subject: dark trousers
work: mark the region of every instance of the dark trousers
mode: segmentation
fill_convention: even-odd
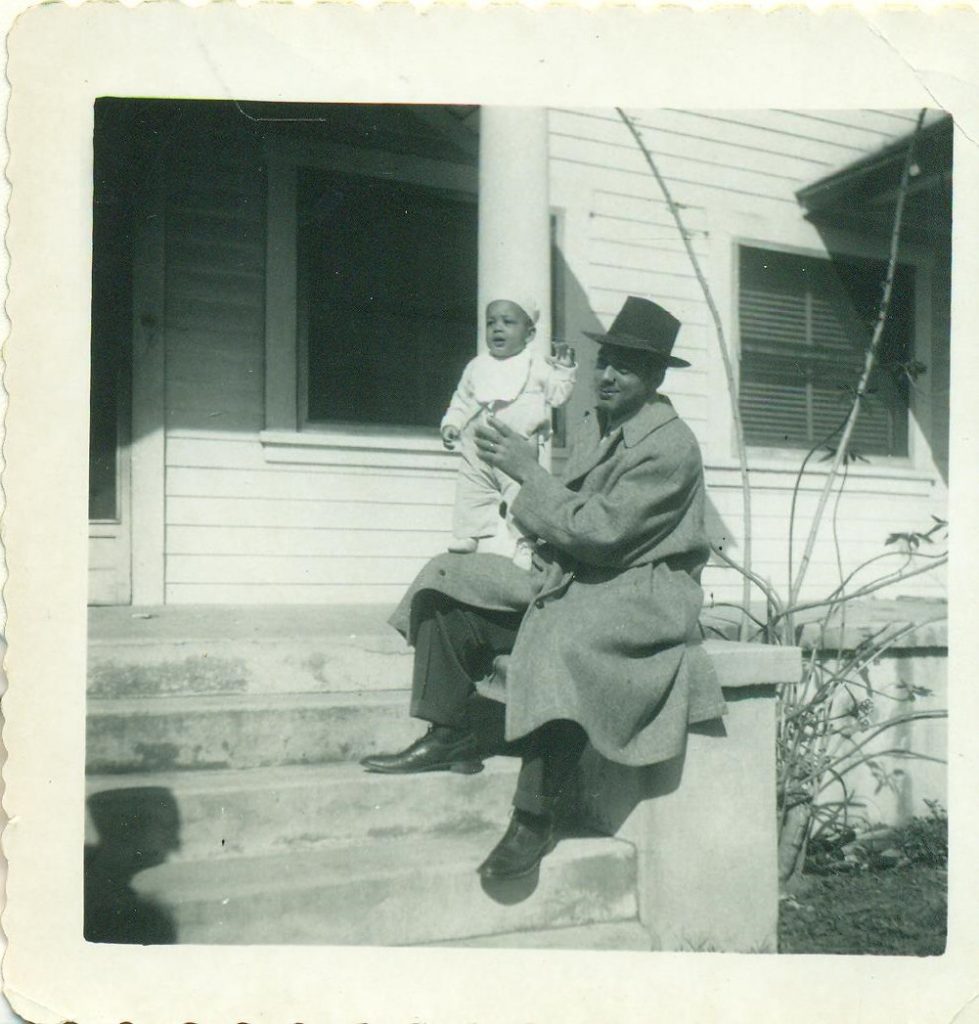
[[[411,715],[435,724],[479,732],[483,746],[494,751],[504,746],[504,709],[501,704],[477,696],[474,683],[490,674],[494,657],[511,652],[522,616],[518,613],[492,612],[463,605],[441,594],[429,593],[417,598],[422,601],[416,633]],[[519,810],[538,815],[553,813],[555,802],[568,782],[588,741],[584,730],[573,721],[557,720],[546,723],[513,746],[522,759],[513,805]]]

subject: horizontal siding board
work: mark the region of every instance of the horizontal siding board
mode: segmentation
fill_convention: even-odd
[[[630,116],[637,118],[644,142],[657,160],[661,156],[675,156],[719,168],[738,167],[792,179],[799,178],[812,179],[828,172],[833,162],[825,156],[825,148],[817,144],[809,148],[808,152],[800,152],[789,142],[780,146],[776,139],[764,147],[744,142],[734,130],[727,139],[691,130],[688,121],[683,121],[680,128],[676,116],[663,111],[629,112]],[[551,119],[551,137],[588,141],[638,152],[638,146],[631,134],[619,118],[585,118],[567,113]]]
[[[861,128],[829,124],[810,117],[804,118],[795,112],[764,108],[750,110],[680,111],[670,108],[675,113],[683,113],[692,123],[698,121],[707,126],[704,133],[710,137],[716,132],[728,130],[726,126],[734,126],[739,137],[770,141],[774,136],[785,140],[784,145],[808,143],[817,145],[838,164],[849,162],[884,145],[887,141],[878,134]],[[894,134],[899,137],[903,132],[899,131]]]
[[[588,247],[588,256],[596,264],[619,264],[643,269],[663,266],[678,267],[682,266],[691,267],[686,248],[676,228],[667,229],[658,237],[651,235],[645,226],[621,222],[619,232],[608,231],[605,235],[593,228]],[[709,250],[705,239],[698,239],[694,247],[695,254],[705,264],[709,258]],[[631,240],[629,228],[636,228],[634,235],[635,240]]]
[[[597,289],[621,291],[633,296],[645,294],[689,301],[703,300],[703,290],[694,276],[682,273],[665,273],[659,270],[642,271],[629,268],[605,266],[591,264],[587,273],[590,287]]]
[[[437,505],[448,504],[453,500],[454,480],[452,473],[441,477],[430,475],[409,476],[377,473],[363,474],[326,473],[312,474],[301,471],[286,471],[212,470],[173,468],[167,471],[167,495],[191,496],[288,499],[316,501],[356,501],[400,504]]]
[[[343,530],[246,527],[233,527],[223,525],[212,527],[167,527],[167,550],[170,556],[188,555],[306,557],[429,558],[445,549],[449,534],[443,530],[364,529],[352,527]],[[361,522],[369,517],[361,515]]]
[[[168,466],[259,470],[268,468],[256,434],[249,437],[237,437],[233,435],[205,438],[178,436],[168,438],[166,460]]]
[[[893,471],[874,474],[854,472],[849,474],[846,484],[846,494],[869,493],[885,495],[898,499],[904,496],[934,500],[932,479],[895,466]],[[752,468],[752,459],[749,452],[749,476],[754,493],[763,494],[790,490],[794,487],[797,473],[806,452],[800,451],[796,460],[780,470]],[[740,494],[739,470],[736,466],[720,468],[707,465],[706,473],[709,493],[719,494]],[[806,472],[800,485],[800,492],[804,494],[822,491],[826,476],[825,472]],[[878,507],[873,510],[874,514],[888,513],[886,508]]]
[[[804,123],[813,121],[832,126],[859,130],[867,136],[881,140],[878,144],[882,145],[913,130],[918,113],[909,111],[884,113],[858,108],[839,110],[812,110],[775,108],[775,112],[782,114],[791,114],[794,120]]]
[[[763,204],[775,211],[779,208],[797,208],[791,183],[785,182],[783,187],[773,188],[773,179],[765,179],[756,173],[729,168],[725,174],[718,174],[708,167],[665,158],[657,162],[675,200],[703,206],[725,201],[735,202],[735,197],[749,198],[754,204]],[[596,154],[589,161],[581,157],[552,155],[552,159],[575,169],[580,184],[602,185],[628,192],[640,187],[637,182],[648,181],[648,188],[659,190],[647,166],[616,167],[603,163],[600,155]]]
[[[747,150],[739,155],[740,159],[726,161],[708,139],[701,151],[700,157],[690,153],[687,146],[650,146],[658,170],[666,180],[686,180],[712,185],[726,184],[734,190],[761,194],[771,191],[781,194],[793,191],[826,169],[812,164],[785,164],[779,157],[750,154]],[[551,134],[549,142],[551,158],[576,164],[613,168],[627,173],[650,176],[651,172],[645,157],[639,147],[628,137],[616,143]]]
[[[671,313],[679,319],[684,326],[693,325],[700,327],[707,327],[709,320],[709,313],[704,301],[694,301],[685,295],[676,294],[670,289],[665,289],[655,295],[647,293],[644,297],[653,298],[663,305],[668,307]],[[626,297],[637,293],[616,285],[608,287],[593,286],[589,289],[592,311],[607,327],[621,309]]]
[[[166,578],[169,585],[182,583],[275,585],[356,583],[376,585],[393,585],[410,582],[428,560],[423,557],[320,557],[189,555],[168,555],[166,562]]]
[[[624,221],[653,226],[663,229],[668,237],[672,237],[676,228],[668,207],[659,193],[644,194],[634,190],[625,190],[608,187],[600,187],[593,190],[591,215],[596,225],[603,219],[610,222]],[[686,231],[693,233],[706,233],[706,215],[703,207],[692,205],[684,208],[682,212]]]
[[[792,157],[830,169],[847,159],[847,153],[857,157],[863,153],[860,147],[836,140],[828,146],[824,140],[811,138],[799,133],[790,134],[757,121],[748,122],[721,111],[699,111],[658,108],[654,109],[627,109],[627,114],[651,142],[660,137],[694,143],[706,139],[718,146],[725,159],[733,159],[739,151],[779,157]],[[606,112],[574,111],[574,119],[563,122],[566,127],[577,123],[582,134],[607,132],[622,121],[610,110]]]
[[[167,522],[175,527],[261,528],[263,532],[294,529],[338,531],[344,534],[352,529],[367,532],[403,531],[442,532],[451,529],[452,505],[422,505],[403,503],[367,503],[356,501],[317,501],[285,500],[277,498],[253,499],[211,497],[171,497],[167,501]]]

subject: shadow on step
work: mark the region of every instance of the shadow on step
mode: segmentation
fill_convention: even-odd
[[[173,794],[166,787],[133,787],[101,791],[88,799],[88,810],[98,838],[96,844],[85,846],[84,903],[84,938],[91,942],[145,944],[167,944],[176,942],[176,927],[166,907],[135,892],[130,883],[137,873],[163,862],[180,847],[180,816]]]

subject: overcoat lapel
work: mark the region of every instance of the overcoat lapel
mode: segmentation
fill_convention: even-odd
[[[597,415],[591,412],[581,429],[563,474],[564,482],[569,485],[578,482],[606,457],[613,446],[601,442],[600,427]]]
[[[618,447],[615,439],[601,439],[599,418],[595,412],[590,412],[582,428],[564,471],[564,482],[569,486],[579,481],[611,454]],[[623,425],[622,436],[626,445],[631,448],[650,433],[677,417],[671,402],[665,396],[659,395],[655,400],[641,410]]]

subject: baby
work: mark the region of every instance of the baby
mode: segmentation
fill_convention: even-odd
[[[476,356],[465,369],[440,426],[444,447],[461,451],[462,460],[457,481],[451,552],[469,553],[480,549],[510,556],[519,567],[530,568],[531,543],[514,524],[508,510],[520,486],[512,478],[479,460],[474,441],[475,426],[492,415],[525,437],[545,440],[550,431],[550,409],[563,405],[571,394],[576,372],[573,351],[565,345],[555,346],[556,357],[543,357],[526,348],[536,332],[539,311],[535,301],[499,299],[488,303],[486,327],[487,353]],[[503,506],[506,510],[506,521],[500,520]]]

